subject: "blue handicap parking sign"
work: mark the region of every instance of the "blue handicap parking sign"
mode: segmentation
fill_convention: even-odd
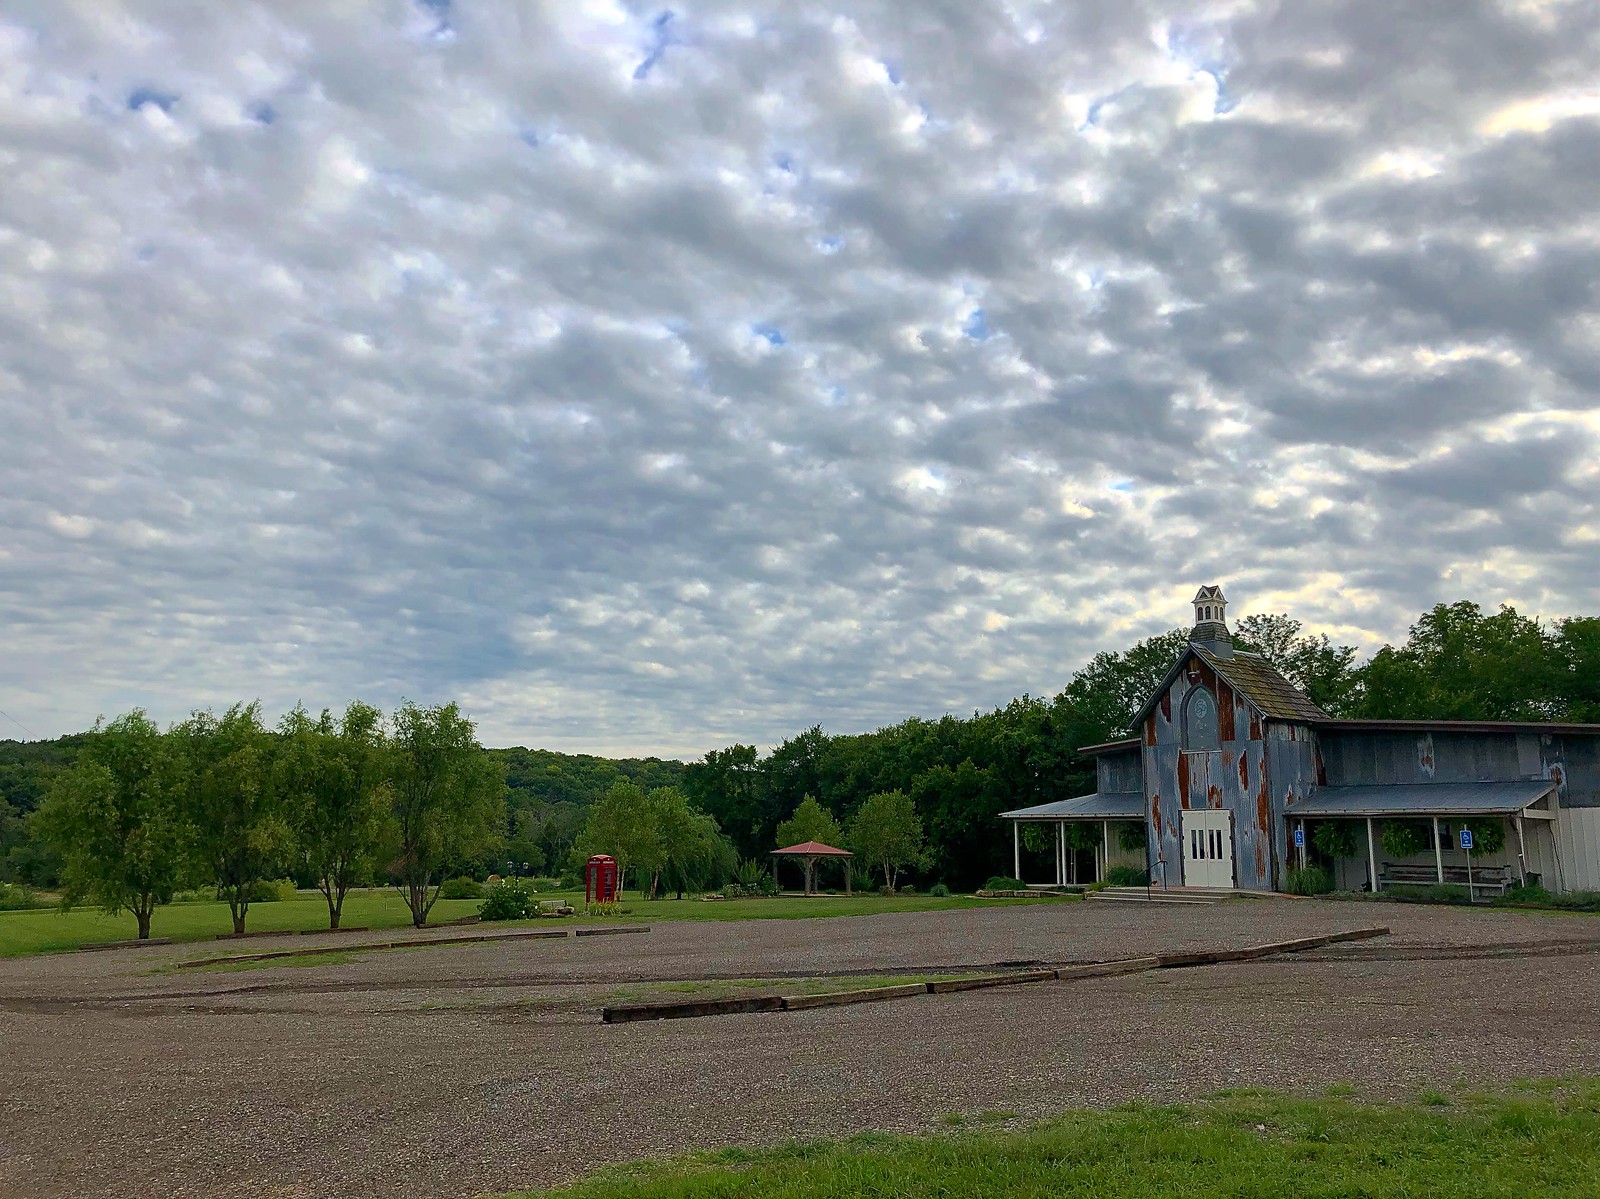
[[[1294,844],[1296,848],[1303,848],[1305,843],[1304,829],[1298,828],[1294,830]]]
[[[1460,843],[1461,849],[1468,851],[1472,850],[1473,846],[1473,836],[1472,832],[1469,828],[1463,827],[1460,831]]]

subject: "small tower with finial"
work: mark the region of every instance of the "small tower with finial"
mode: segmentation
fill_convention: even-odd
[[[1219,658],[1231,658],[1233,654],[1232,639],[1225,622],[1226,600],[1220,587],[1216,585],[1201,586],[1194,598],[1195,622],[1189,634],[1189,642]]]

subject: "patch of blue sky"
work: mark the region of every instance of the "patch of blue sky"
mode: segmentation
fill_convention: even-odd
[[[816,244],[819,252],[826,254],[835,254],[843,247],[844,242],[842,238],[834,236],[820,238]]]
[[[1112,104],[1132,90],[1131,86],[1116,90],[1092,101],[1088,108],[1084,122],[1077,128],[1081,131],[1086,128],[1097,126],[1101,111],[1107,106]]]
[[[882,65],[891,84],[896,86],[900,85],[902,78],[900,67],[896,61],[892,60],[883,60]]]
[[[664,10],[655,16],[650,23],[651,37],[646,56],[636,68],[633,74],[633,80],[644,80],[661,61],[667,49],[678,41],[673,28],[675,13],[671,10]]]
[[[156,106],[164,112],[170,112],[180,98],[179,94],[163,92],[153,87],[140,86],[130,92],[126,102],[129,111],[138,111],[148,104]]]
[[[270,125],[275,123],[278,115],[276,109],[269,103],[263,101],[249,104],[246,109],[247,115],[253,120],[261,124]]]
[[[773,162],[777,169],[786,173],[794,174],[794,168],[792,156],[787,151],[781,151],[774,155]]]
[[[524,127],[519,129],[517,136],[521,142],[531,148],[539,148],[541,144],[541,140],[536,130],[528,127]]]
[[[1106,484],[1107,488],[1111,490],[1123,493],[1131,493],[1136,490],[1135,484],[1132,480],[1126,479],[1117,479]]]
[[[756,323],[751,326],[752,332],[768,341],[772,346],[782,346],[786,344],[786,339],[780,329],[770,323]]]
[[[968,338],[979,341],[987,340],[991,335],[984,308],[980,306],[970,312],[963,326],[963,332]]]

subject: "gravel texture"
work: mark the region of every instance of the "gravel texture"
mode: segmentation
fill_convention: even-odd
[[[693,1149],[874,1130],[929,1130],[948,1114],[1002,1111],[1033,1118],[1078,1105],[1191,1097],[1238,1085],[1305,1089],[1347,1080],[1371,1095],[1407,1095],[1427,1086],[1490,1085],[1520,1077],[1600,1073],[1600,918],[1316,901],[1247,900],[1194,908],[1064,903],[839,919],[656,924],[647,935],[458,945],[366,954],[353,963],[227,971],[170,970],[173,963],[219,954],[217,945],[192,945],[0,961],[0,1194],[10,1196],[461,1196],[559,1182],[600,1164]],[[1391,938],[1260,962],[905,999],[854,1007],[606,1026],[599,1007],[662,980],[892,973],[1040,962],[1061,963],[1255,943],[1375,924],[1390,925]]]

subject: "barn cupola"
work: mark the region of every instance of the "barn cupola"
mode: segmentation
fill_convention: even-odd
[[[1227,602],[1219,585],[1201,586],[1194,599],[1195,619],[1188,641],[1216,657],[1230,658],[1234,655],[1231,637],[1225,622],[1225,613]]]

